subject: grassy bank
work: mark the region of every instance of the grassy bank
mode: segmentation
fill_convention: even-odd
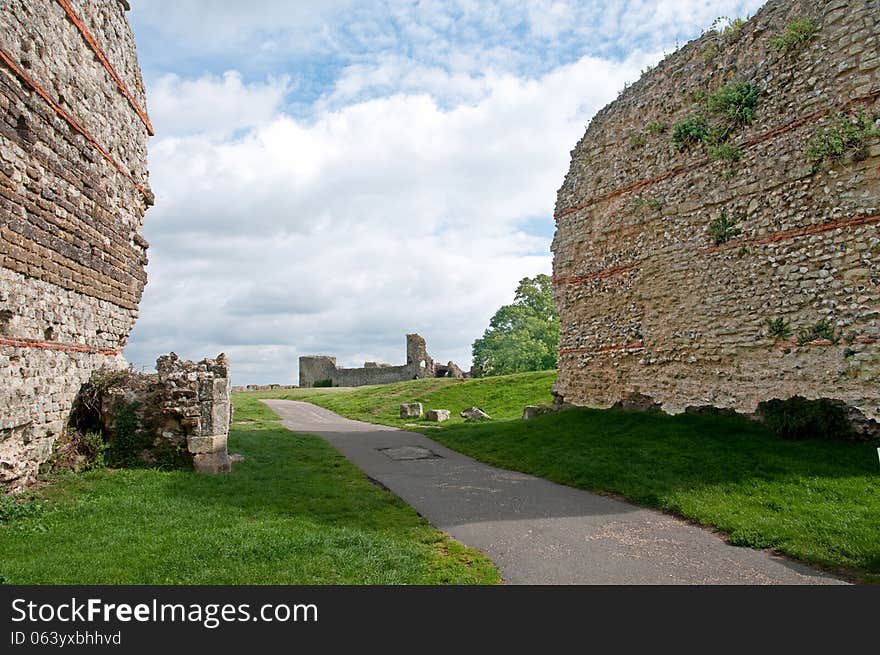
[[[450,409],[453,418],[443,425],[447,427],[466,423],[459,415],[462,410],[472,406],[480,407],[496,420],[521,418],[524,406],[531,404],[548,404],[553,400],[550,391],[556,379],[556,371],[549,371],[470,380],[427,379],[353,389],[301,389],[246,393],[239,397],[279,398],[311,402],[351,418],[369,422],[401,427],[413,424],[412,420],[399,418],[399,407],[401,403],[422,402],[425,409]],[[428,427],[426,422],[416,422]]]
[[[659,508],[726,532],[732,544],[770,549],[832,569],[848,571],[868,581],[880,582],[880,469],[874,447],[827,441],[783,441],[768,433],[762,426],[741,417],[637,414],[613,410],[576,410],[525,422],[517,419],[524,405],[547,401],[554,376],[543,373],[464,382],[422,381],[357,390],[317,393],[313,390],[299,390],[276,395],[305,399],[353,418],[394,425],[404,423],[396,416],[398,403],[422,400],[428,407],[449,408],[455,413],[472,404],[481,406],[496,419],[483,425],[456,421],[424,432],[447,446],[494,465],[537,475],[563,484],[624,497],[643,505]]]
[[[230,436],[230,449],[247,457],[229,476],[209,477],[181,471],[131,470],[100,470],[68,476],[38,490],[31,504],[0,513],[0,581],[19,584],[462,584],[499,582],[497,570],[486,557],[444,537],[396,497],[378,488],[320,438],[292,434],[274,423],[274,414],[251,397],[236,400],[236,424]]]

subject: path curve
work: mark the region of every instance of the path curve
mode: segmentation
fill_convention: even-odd
[[[488,555],[498,566],[505,582],[515,584],[844,584],[833,576],[767,552],[731,546],[715,534],[668,515],[531,476],[495,468],[451,450],[421,434],[346,419],[326,409],[296,401],[264,400],[282,419],[283,425],[291,431],[320,435],[369,476],[406,501],[435,526],[457,540]]]

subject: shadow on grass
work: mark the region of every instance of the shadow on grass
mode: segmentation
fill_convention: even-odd
[[[564,475],[569,479],[626,486],[630,493],[644,493],[643,500],[656,500],[657,494],[698,485],[738,482],[756,478],[771,480],[794,476],[847,478],[854,475],[878,478],[876,449],[868,445],[816,440],[786,441],[775,438],[758,423],[739,416],[665,415],[609,410],[578,409],[525,421],[473,423],[450,426],[441,431],[426,433],[442,442],[476,452],[500,462],[524,464],[550,474]]]

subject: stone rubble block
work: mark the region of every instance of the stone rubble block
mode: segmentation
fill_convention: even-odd
[[[227,446],[227,434],[222,435],[206,436],[187,436],[187,447],[190,453],[197,454],[201,454],[221,452],[226,452]]]
[[[221,474],[230,473],[232,469],[232,459],[225,450],[222,452],[199,454],[195,454],[193,460],[193,467],[195,472],[216,475]]]
[[[544,406],[537,406],[531,405],[525,407],[523,413],[522,420],[530,420],[539,416],[541,416],[551,412],[552,410],[551,408]]]
[[[423,405],[420,403],[407,403],[400,405],[400,418],[407,419],[421,418],[423,414]]]
[[[460,413],[460,417],[470,420],[488,420],[492,418],[489,415],[481,409],[477,407],[471,407],[464,410]]]
[[[450,410],[442,409],[432,409],[427,411],[426,416],[426,421],[437,422],[443,422],[448,420],[451,418],[451,414]]]

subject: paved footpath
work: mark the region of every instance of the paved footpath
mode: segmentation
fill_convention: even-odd
[[[840,580],[811,568],[765,552],[731,546],[712,533],[671,516],[520,473],[503,470],[486,465],[447,448],[421,434],[349,420],[308,403],[278,400],[265,400],[290,430],[320,435],[369,476],[403,499],[434,525],[457,540],[488,555],[500,568],[504,582],[512,584],[843,584]]]

